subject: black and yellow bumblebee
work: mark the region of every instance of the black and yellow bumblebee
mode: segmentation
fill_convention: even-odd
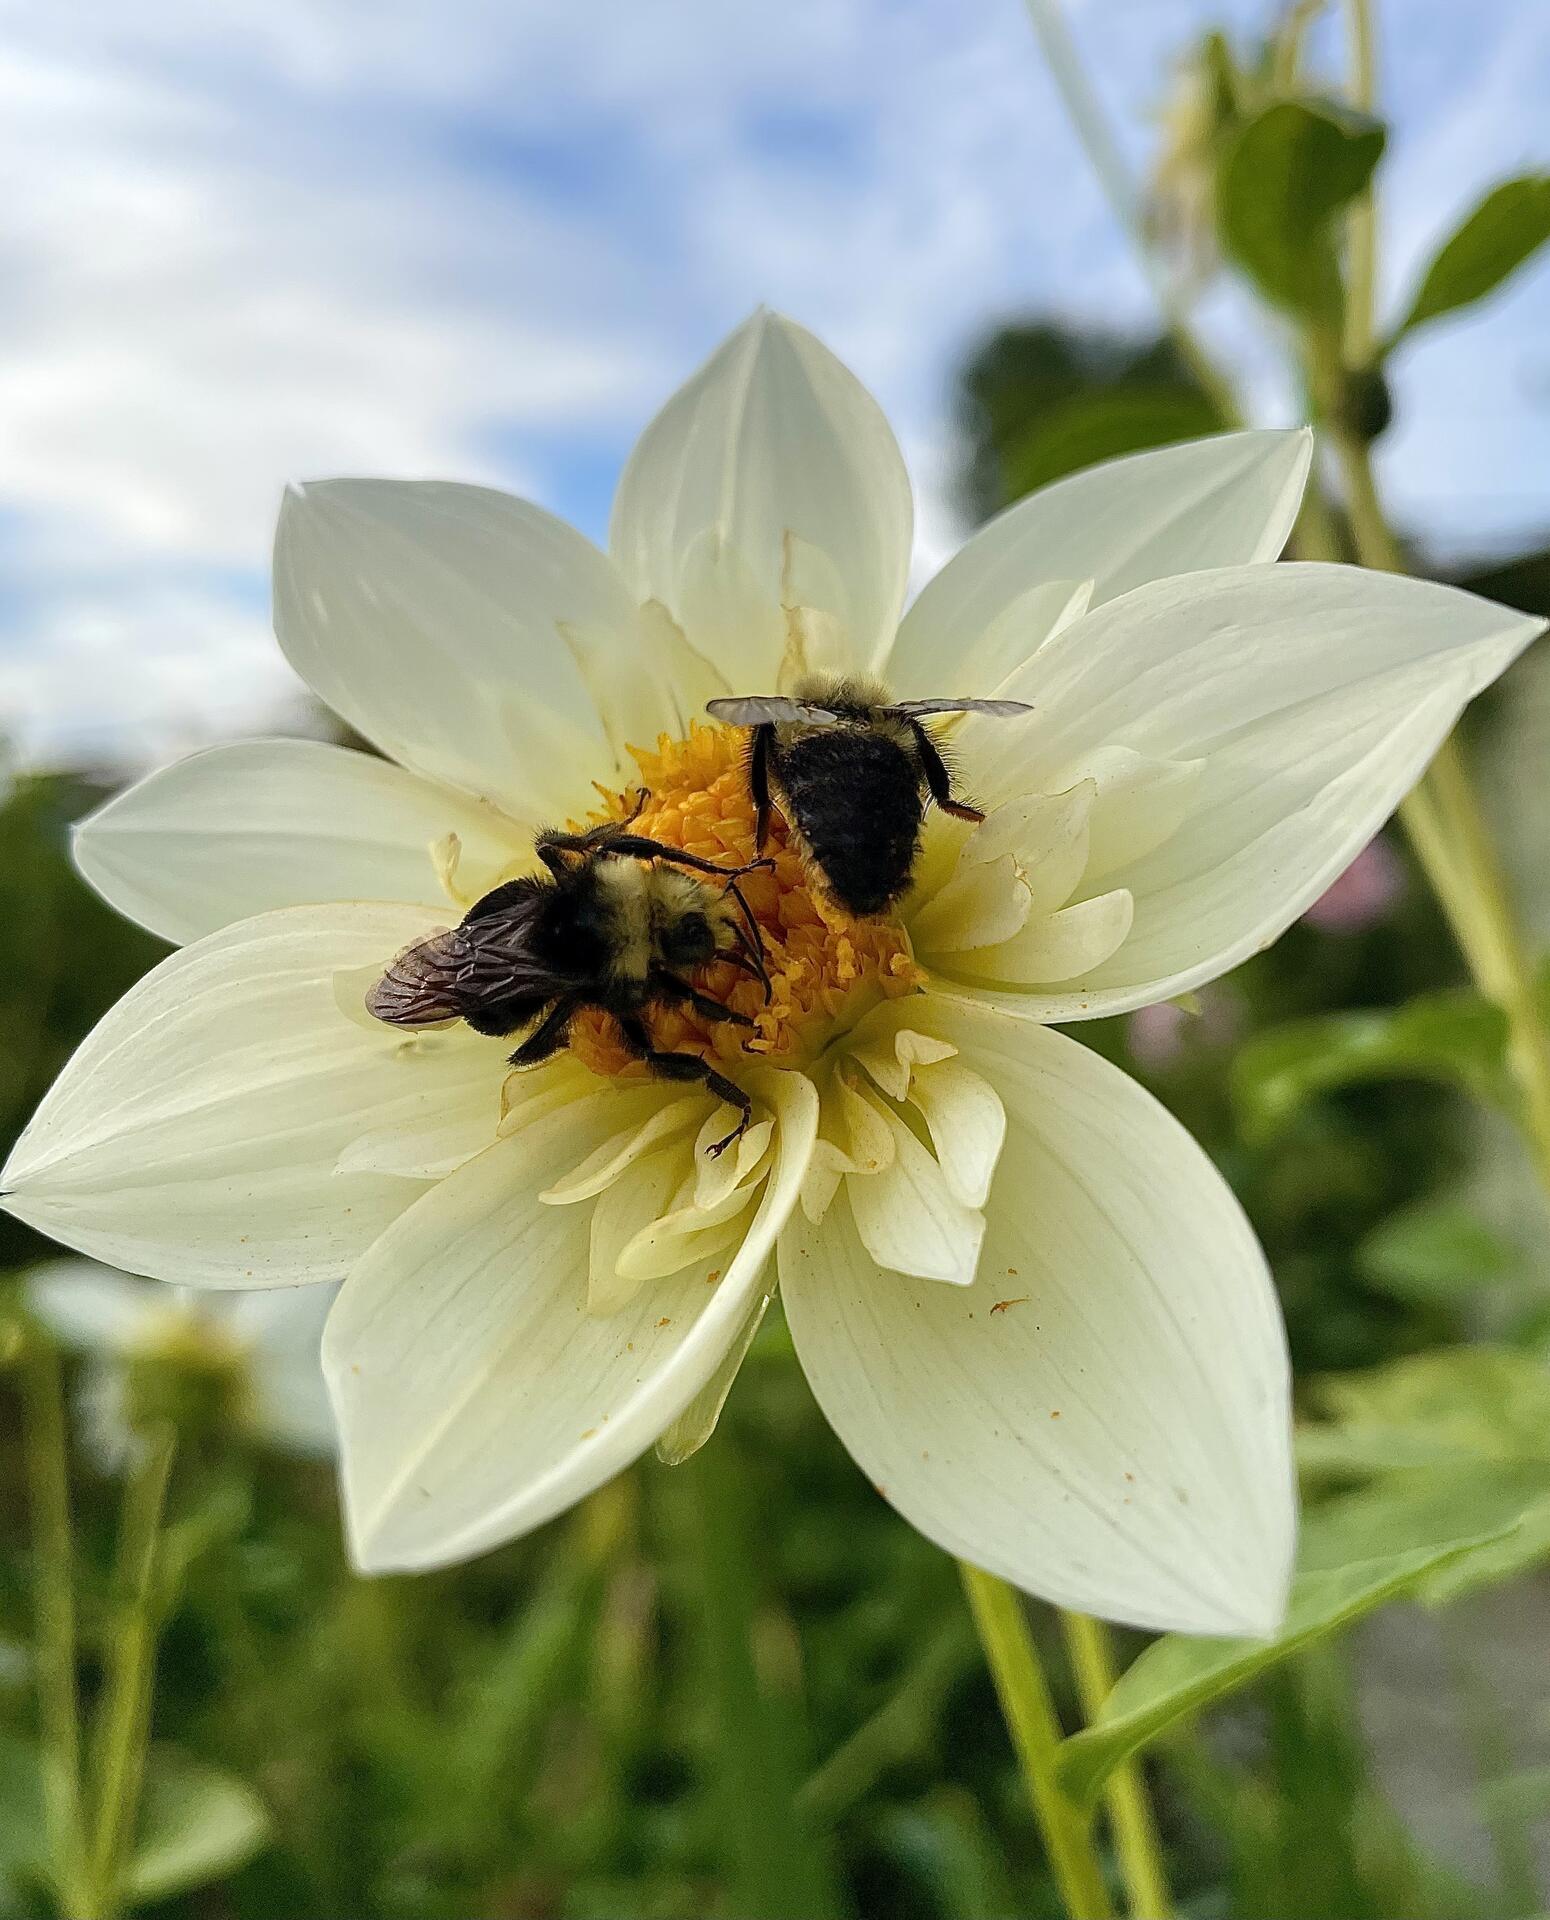
[[[740,1112],[738,1127],[708,1150],[716,1156],[746,1129],[752,1112],[749,1095],[696,1054],[657,1049],[643,1019],[652,1006],[687,1005],[706,1019],[750,1027],[754,1022],[694,987],[682,973],[721,959],[769,985],[761,934],[737,880],[769,861],[729,869],[628,830],[647,798],[644,792],[631,818],[576,834],[547,830],[536,835],[535,851],[548,873],[522,876],[499,886],[475,903],[458,926],[412,946],[396,959],[366,996],[368,1012],[392,1026],[422,1030],[462,1020],[476,1032],[497,1037],[532,1028],[509,1061],[520,1069],[546,1061],[566,1044],[570,1020],[585,1007],[612,1014],[625,1047],[660,1079],[698,1083]]]
[[[737,696],[711,700],[706,709],[720,721],[753,728],[747,768],[756,815],[756,849],[766,844],[772,802],[777,804],[835,903],[859,918],[886,913],[907,891],[919,851],[926,799],[956,818],[978,823],[984,813],[953,794],[953,777],[946,756],[922,722],[932,714],[971,712],[1007,717],[1031,711],[1026,702],[946,698],[895,702],[880,683],[854,678],[810,676],[798,682],[791,696]]]

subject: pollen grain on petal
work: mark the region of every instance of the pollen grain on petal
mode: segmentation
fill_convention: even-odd
[[[762,932],[771,989],[767,1004],[760,984],[725,962],[706,967],[696,981],[704,992],[754,1021],[752,1029],[708,1021],[690,1009],[656,1008],[648,1017],[649,1030],[658,1049],[691,1052],[734,1064],[752,1057],[784,1065],[803,1065],[817,1056],[836,1029],[851,1025],[879,1001],[919,991],[925,979],[902,928],[892,920],[856,920],[833,906],[809,882],[808,868],[777,810],[764,851],[775,867],[749,874],[738,883]],[[730,868],[755,859],[755,821],[746,768],[746,734],[741,729],[692,723],[686,739],[660,736],[654,749],[631,748],[648,796],[632,830]],[[571,1051],[593,1071],[609,1076],[644,1077],[646,1068],[630,1060],[609,1014],[587,1008],[575,1016],[568,1031]],[[600,791],[605,804],[576,827],[623,819],[634,812],[636,794]]]

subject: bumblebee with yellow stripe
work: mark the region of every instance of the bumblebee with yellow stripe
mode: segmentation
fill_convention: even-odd
[[[686,1004],[707,1019],[752,1027],[752,1021],[698,990],[683,973],[721,959],[769,984],[759,928],[736,881],[767,860],[729,869],[630,831],[628,819],[576,834],[545,830],[535,838],[535,851],[548,872],[508,881],[480,899],[456,928],[434,935],[399,956],[366,996],[368,1012],[396,1028],[425,1029],[463,1021],[478,1033],[500,1037],[531,1028],[509,1060],[517,1068],[535,1066],[564,1048],[572,1016],[588,1006],[611,1014],[627,1049],[659,1078],[701,1084],[740,1113],[738,1127],[708,1150],[717,1155],[746,1129],[752,1112],[749,1096],[697,1054],[658,1050],[643,1019],[652,1006]]]
[[[750,727],[749,780],[756,811],[758,849],[765,845],[772,802],[778,805],[834,902],[854,916],[865,918],[887,913],[908,889],[918,853],[927,798],[952,816],[977,823],[985,816],[974,806],[953,796],[953,775],[941,746],[922,723],[925,716],[966,711],[1008,717],[1032,710],[1025,703],[1007,700],[941,699],[895,702],[880,683],[862,679],[809,675],[798,682],[791,696],[737,696],[710,700],[707,711],[722,722]]]

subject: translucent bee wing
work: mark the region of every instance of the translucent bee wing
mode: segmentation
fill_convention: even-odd
[[[880,711],[906,718],[915,718],[935,714],[967,712],[979,713],[997,717],[1013,717],[1033,710],[1031,704],[1012,700],[940,698],[893,703]]]
[[[832,710],[815,703],[778,696],[734,696],[714,699],[707,703],[707,711],[714,717],[729,724],[748,726],[789,723],[825,726],[836,723],[839,717]]]
[[[460,1011],[457,996],[459,969],[466,959],[467,946],[456,928],[412,946],[401,953],[366,995],[365,1006],[373,1017],[388,1024],[408,1028],[439,1026],[458,1018]]]

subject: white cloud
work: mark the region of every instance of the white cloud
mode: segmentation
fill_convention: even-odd
[[[288,695],[268,638],[261,591],[274,505],[284,480],[327,472],[439,473],[511,484],[598,525],[600,474],[673,381],[757,300],[768,299],[822,331],[881,394],[922,480],[921,550],[935,559],[952,543],[950,370],[988,319],[1033,304],[1104,324],[1147,324],[1148,299],[1040,71],[1019,0],[967,11],[950,0],[669,0],[647,9],[594,0],[373,0],[148,0],[130,9],[59,0],[14,26],[0,63],[0,176],[23,184],[0,203],[0,254],[9,290],[0,323],[0,509],[25,514],[13,611],[0,627],[0,730],[20,730],[35,752],[120,745],[145,755]],[[1416,49],[1459,38],[1446,0],[1418,0],[1395,77],[1422,102],[1415,151],[1439,128],[1446,160],[1399,170],[1392,230],[1406,252],[1438,193],[1533,138],[1534,0],[1471,9],[1464,107]],[[1193,0],[1091,0],[1072,11],[1136,151],[1173,49],[1221,10]],[[1506,466],[1461,413],[1433,404],[1407,430],[1400,497],[1443,518],[1455,476],[1490,463],[1498,493],[1527,485],[1527,431]],[[1491,316],[1495,392],[1523,376],[1530,322]],[[1460,392],[1473,384],[1456,351],[1437,363]],[[560,452],[570,438],[587,454],[585,485]],[[1253,384],[1277,405],[1280,391],[1260,356]],[[1230,0],[1235,21],[1264,18],[1261,0]]]

